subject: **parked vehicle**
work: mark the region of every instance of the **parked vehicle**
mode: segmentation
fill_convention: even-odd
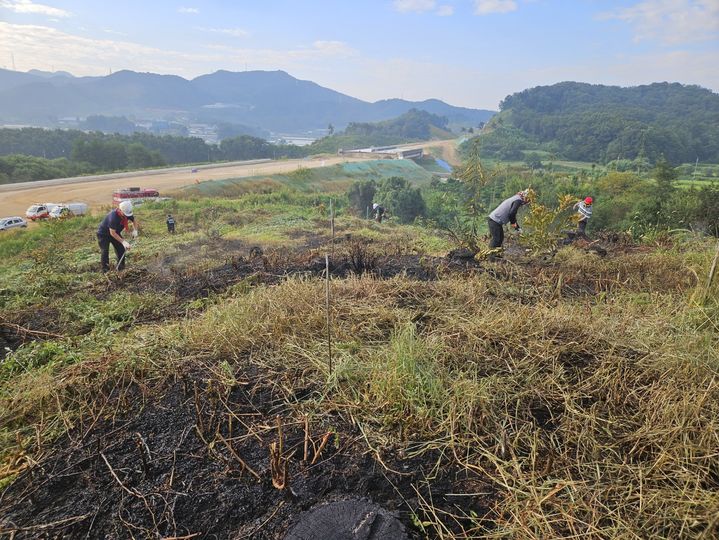
[[[157,190],[150,188],[131,187],[129,188],[124,188],[113,191],[113,205],[117,205],[121,202],[127,200],[131,201],[134,205],[139,204],[145,201],[154,201],[159,197],[159,193]]]
[[[84,203],[68,203],[58,205],[50,211],[49,216],[51,219],[64,218],[85,215],[88,209],[88,205]]]
[[[0,219],[0,231],[9,229],[14,228],[27,228],[27,222],[23,218],[15,216],[17,217],[9,217]]]
[[[55,203],[36,203],[29,207],[26,212],[26,217],[33,221],[41,219],[45,219],[49,218],[49,214],[52,209],[59,205]]]

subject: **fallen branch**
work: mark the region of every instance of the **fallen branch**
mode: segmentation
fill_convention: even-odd
[[[123,490],[129,494],[136,497],[144,500],[144,497],[136,490],[126,487],[116,474],[109,462],[103,453],[101,451],[100,455],[106,464],[111,474],[116,481]]]
[[[260,475],[249,466],[237,453],[232,447],[229,441],[222,436],[223,435],[218,434],[218,436],[222,442],[226,445],[228,449],[235,459],[239,461],[243,468],[247,470],[250,474],[251,473],[259,482],[261,479]]]
[[[322,439],[319,447],[315,453],[311,463],[309,464],[314,465],[320,456],[324,448],[329,440],[331,435],[332,435],[332,432],[327,432],[323,437]]]
[[[6,327],[14,329],[16,333],[28,334],[33,335],[50,337],[60,339],[65,339],[65,336],[58,334],[48,332],[33,330],[26,328],[14,323],[7,322],[7,320],[0,316],[0,325]]]

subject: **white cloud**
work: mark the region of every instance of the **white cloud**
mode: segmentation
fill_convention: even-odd
[[[198,8],[186,7],[181,7],[178,9],[178,13],[185,14],[199,14],[199,11],[200,12]]]
[[[357,52],[345,43],[340,41],[324,41],[320,40],[313,43],[313,49],[325,55],[334,56],[353,56],[357,54]]]
[[[13,24],[0,21],[0,58],[9,58],[12,51],[19,70],[28,70],[34,68],[44,70],[63,69],[78,75],[105,75],[110,67],[115,71],[122,69],[167,73],[184,74],[202,72],[202,67],[218,60],[216,56],[164,50],[125,41],[105,39],[94,39],[66,33],[46,26]]]
[[[514,11],[517,9],[517,2],[514,0],[474,0],[475,8],[475,14],[480,15],[486,15],[494,13],[504,13]]]
[[[117,31],[107,28],[103,28],[102,31],[108,34],[125,37],[129,34],[123,32]]]
[[[126,69],[191,77],[221,69],[243,69],[246,63],[257,69],[272,70],[283,69],[296,74],[301,70],[310,70],[313,65],[329,68],[359,54],[347,44],[340,41],[317,41],[310,45],[291,49],[262,49],[240,48],[219,44],[209,44],[199,51],[194,46],[191,52],[155,48],[123,40],[93,39],[67,33],[46,26],[13,24],[0,21],[0,58],[9,58],[13,52],[19,70],[39,69],[44,70],[66,70],[78,75],[106,75],[109,67],[114,71]]]
[[[242,38],[248,37],[250,35],[248,31],[238,28],[206,28],[200,27],[199,30],[207,32],[223,34],[235,37]]]
[[[436,5],[436,0],[394,0],[394,8],[396,11],[404,13],[409,12],[416,12],[418,13],[430,11],[434,9]]]
[[[719,0],[646,0],[629,7],[598,15],[601,20],[616,19],[630,24],[634,29],[636,41],[655,39],[671,44],[708,40],[719,40]]]
[[[30,0],[0,0],[0,7],[3,8],[8,9],[16,13],[45,15],[52,17],[67,17],[71,16],[71,13],[63,9],[52,7],[47,5],[34,3]]]
[[[449,16],[453,15],[454,11],[454,7],[450,5],[440,5],[435,13],[439,16]]]

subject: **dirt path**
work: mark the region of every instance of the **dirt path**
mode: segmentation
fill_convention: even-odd
[[[26,209],[32,204],[38,202],[85,202],[93,209],[111,204],[113,190],[120,187],[135,186],[154,188],[159,190],[163,196],[175,189],[201,181],[274,174],[291,171],[301,167],[311,168],[328,166],[344,162],[377,158],[369,154],[367,157],[348,157],[344,156],[276,161],[252,161],[230,166],[201,167],[196,174],[191,172],[193,167],[187,166],[159,171],[142,171],[135,174],[116,174],[96,176],[91,179],[43,182],[36,187],[26,184],[14,186],[0,186],[0,217],[17,215],[24,216]],[[454,146],[454,140],[419,143],[401,146],[408,149],[421,147]]]

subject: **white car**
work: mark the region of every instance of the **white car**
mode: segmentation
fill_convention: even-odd
[[[19,217],[9,217],[0,219],[0,231],[9,229],[14,228],[27,228],[27,222],[23,218]]]
[[[88,205],[84,203],[70,203],[66,204],[60,204],[51,209],[48,216],[50,219],[54,219],[86,215],[85,214],[87,213]]]

